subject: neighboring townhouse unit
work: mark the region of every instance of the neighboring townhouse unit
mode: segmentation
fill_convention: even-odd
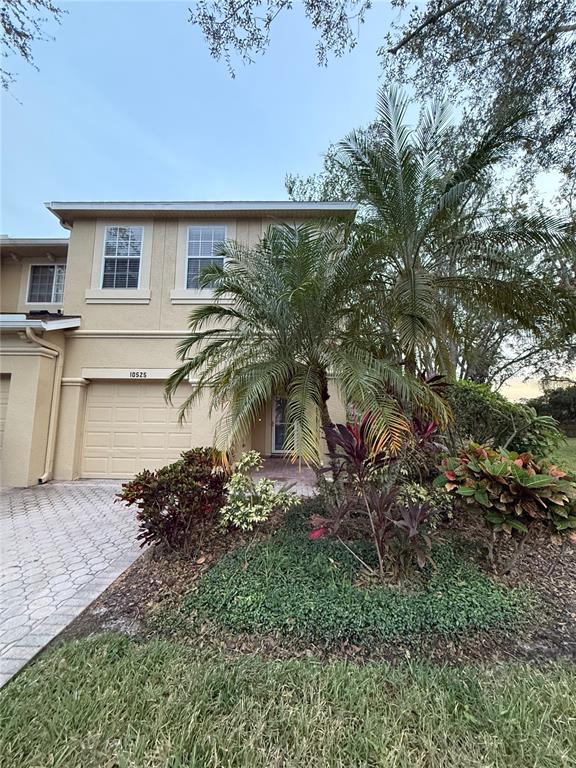
[[[127,478],[143,468],[155,468],[175,460],[187,447],[212,444],[215,419],[208,416],[208,399],[193,408],[184,425],[178,425],[178,406],[186,396],[185,386],[169,407],[163,395],[164,380],[177,364],[176,344],[185,334],[189,312],[197,305],[211,301],[210,291],[198,289],[198,275],[214,258],[214,245],[226,239],[254,245],[272,223],[355,217],[354,203],[274,202],[102,203],[55,202],[46,205],[69,232],[69,239],[1,239],[1,330],[0,425],[2,485],[25,486],[52,479],[101,478]],[[283,435],[282,399],[278,398],[264,410],[245,446],[268,455],[281,452]]]

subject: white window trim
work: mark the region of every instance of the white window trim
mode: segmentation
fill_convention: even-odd
[[[122,257],[115,256],[113,257],[106,257],[105,253],[106,235],[107,229],[113,226],[119,227],[123,225],[111,225],[109,224],[104,227],[103,246],[103,250],[101,262],[101,271],[99,284],[100,290],[109,291],[128,291],[139,290],[141,285],[142,267],[142,256],[144,245],[144,225],[135,224],[129,225],[132,229],[137,227],[142,229],[142,237],[140,253],[137,259],[139,263],[138,276],[138,285],[134,288],[103,288],[105,263],[107,258],[112,258],[116,260]],[[135,257],[126,257],[126,260],[136,260]]]
[[[211,303],[213,299],[213,291],[209,289],[190,289],[186,288],[188,264],[188,227],[214,227],[219,226],[224,227],[226,240],[236,240],[236,220],[205,219],[179,220],[178,227],[175,278],[175,288],[170,291],[170,299],[172,304],[194,304]]]
[[[91,285],[85,292],[85,300],[87,304],[148,304],[150,300],[150,278],[153,232],[153,222],[149,221],[110,219],[112,220],[97,220],[95,236],[92,268]],[[104,264],[104,249],[106,228],[113,227],[143,227],[143,237],[140,257],[139,280],[138,288],[102,288]]]
[[[43,267],[50,266],[56,267],[61,266],[66,272],[66,262],[50,262],[34,262],[29,264],[28,274],[28,278],[26,286],[25,299],[25,304],[30,307],[43,307],[47,306],[54,307],[61,307],[63,304],[64,296],[62,296],[62,300],[57,302],[53,301],[36,302],[32,302],[28,300],[30,294],[32,271],[35,266]],[[54,292],[54,283],[52,289],[52,296]]]

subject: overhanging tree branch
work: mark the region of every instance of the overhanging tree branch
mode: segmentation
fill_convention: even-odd
[[[537,47],[545,42],[550,39],[558,35],[576,31],[576,24],[572,24],[568,25],[559,25],[553,28],[546,33],[535,43],[535,47]]]
[[[454,2],[450,3],[443,9],[428,15],[415,29],[404,36],[396,46],[388,49],[388,52],[394,55],[402,48],[404,47],[422,31],[427,27],[435,23],[446,15],[450,13],[460,6],[469,1],[470,0],[454,0]]]

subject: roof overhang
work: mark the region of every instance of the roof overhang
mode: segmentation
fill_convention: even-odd
[[[81,320],[80,316],[70,316],[43,318],[31,318],[24,314],[15,314],[4,314],[0,315],[0,330],[11,330],[15,331],[24,330],[27,328],[48,331],[66,329],[80,328]]]
[[[36,258],[41,257],[47,257],[50,259],[54,257],[62,258],[66,256],[69,242],[67,238],[18,238],[2,237],[0,240],[0,252],[2,256],[8,256],[17,261],[23,256]]]
[[[328,218],[353,219],[357,210],[357,204],[349,201],[337,202],[263,201],[176,201],[172,202],[45,202],[47,209],[57,216],[63,226],[70,226],[76,219],[97,217],[122,218],[130,217],[167,218],[191,217],[208,218],[221,218],[233,216],[237,218],[279,218],[290,217],[311,219]]]
[[[4,248],[13,247],[50,247],[67,246],[69,241],[68,238],[20,238],[2,237],[0,240],[0,246]]]

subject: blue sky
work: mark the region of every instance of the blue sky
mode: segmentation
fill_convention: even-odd
[[[387,27],[388,4],[376,2],[361,30],[358,48],[339,59],[331,59],[327,68],[316,66],[314,33],[298,8],[279,16],[268,52],[249,67],[238,65],[236,79],[231,78],[224,63],[211,59],[200,31],[187,22],[189,2],[77,2],[60,4],[69,11],[61,26],[52,27],[56,41],[37,44],[34,50],[39,72],[17,61],[18,78],[10,94],[2,95],[2,232],[14,236],[57,236],[64,233],[42,202],[50,200],[183,200],[206,199],[285,199],[284,178],[286,171],[309,173],[320,169],[322,151],[352,128],[372,120],[381,67],[375,52]]]

